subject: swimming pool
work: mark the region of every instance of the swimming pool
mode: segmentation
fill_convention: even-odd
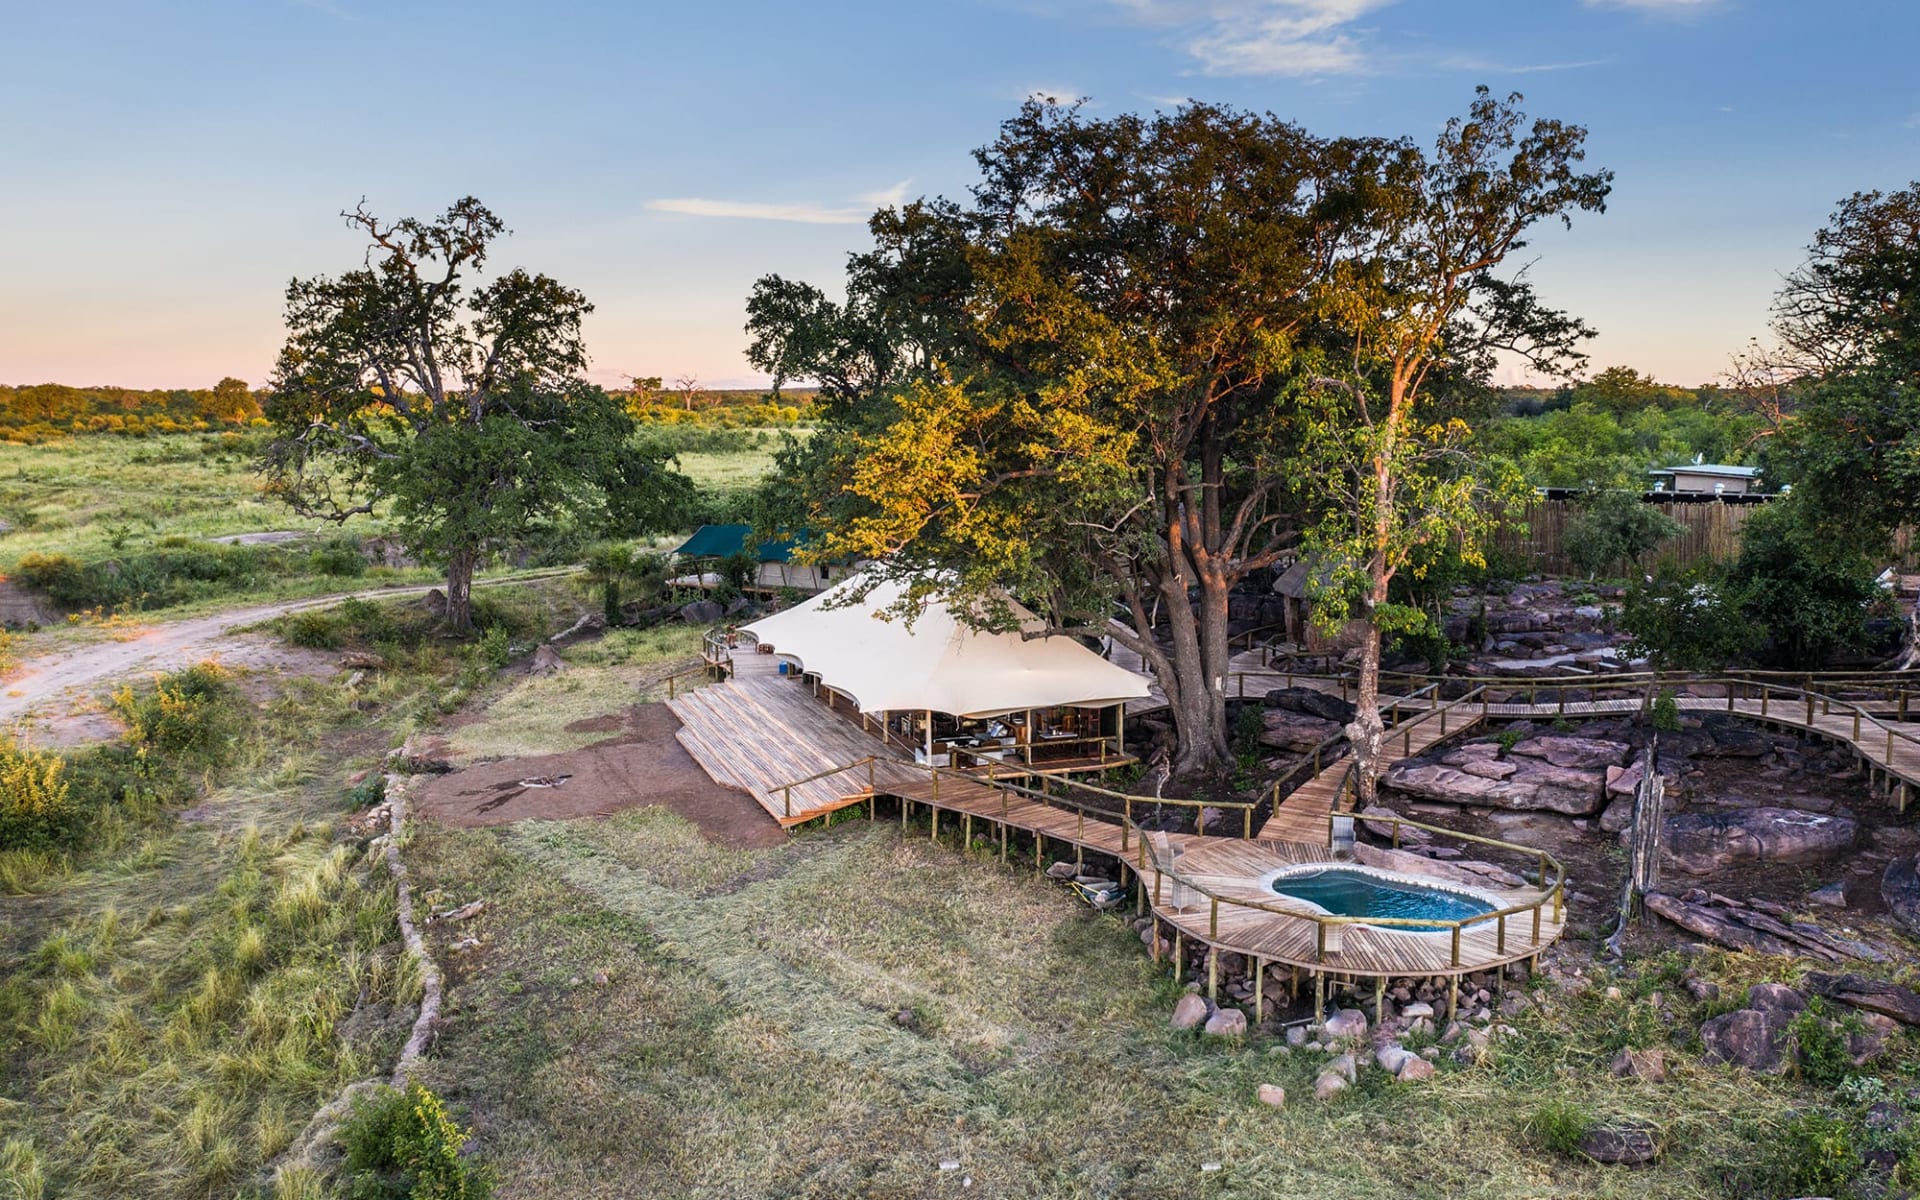
[[[1403,876],[1346,866],[1316,866],[1278,873],[1269,883],[1275,892],[1310,905],[1330,915],[1424,920],[1438,922],[1450,922],[1496,911],[1497,904],[1461,889],[1416,881]],[[1435,924],[1386,926],[1396,931],[1431,932],[1451,929],[1451,925]]]

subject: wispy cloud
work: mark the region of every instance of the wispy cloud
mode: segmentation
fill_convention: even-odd
[[[1052,103],[1069,106],[1086,102],[1090,98],[1075,89],[1069,88],[1036,87],[1029,90],[1025,96],[1026,100],[1044,103]]]
[[[859,195],[857,205],[838,207],[817,205],[724,200],[705,198],[659,198],[648,201],[645,206],[649,210],[698,217],[770,221],[822,225],[864,225],[877,207],[897,207],[905,201],[912,180],[903,180],[885,189]]]
[[[1271,75],[1304,76],[1359,73],[1368,69],[1364,37],[1350,26],[1362,16],[1395,2],[1391,0],[1112,0],[1121,9],[1136,20],[1177,31],[1183,49],[1199,62],[1202,72],[1214,75]]]
[[[809,224],[844,225],[862,224],[871,214],[871,208],[834,208],[806,205],[732,201],[698,198],[664,198],[647,201],[648,210],[703,217],[775,221]]]
[[[1530,64],[1500,63],[1476,56],[1456,55],[1441,60],[1439,65],[1450,70],[1498,75],[1532,74],[1584,69],[1607,65],[1616,60],[1610,57],[1571,61]]]

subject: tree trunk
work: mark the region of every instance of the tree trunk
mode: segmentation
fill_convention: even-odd
[[[1171,665],[1176,676],[1173,688],[1163,687],[1168,696],[1178,742],[1173,762],[1173,777],[1184,790],[1227,776],[1235,764],[1226,712],[1226,683],[1230,668],[1230,654],[1227,644],[1227,588],[1214,584],[1202,584],[1198,608],[1187,599],[1185,581],[1176,577],[1166,584],[1169,622],[1172,627]]]
[[[1379,672],[1381,656],[1381,632],[1369,617],[1367,622],[1357,683],[1354,719],[1345,729],[1356,763],[1357,808],[1364,809],[1371,806],[1376,797],[1380,752],[1384,742],[1384,725],[1379,714]]]
[[[471,599],[472,578],[477,564],[478,554],[470,550],[459,550],[451,555],[448,563],[445,625],[450,632],[460,635],[468,634],[472,628]]]
[[[1891,665],[1890,669],[1897,671],[1920,669],[1920,600],[1917,600],[1914,610],[1910,613],[1905,624],[1905,638],[1902,652]]]

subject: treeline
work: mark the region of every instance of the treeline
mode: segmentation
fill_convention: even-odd
[[[1757,465],[1765,423],[1743,391],[1715,386],[1687,388],[1664,385],[1627,367],[1611,367],[1586,381],[1554,389],[1512,388],[1499,393],[1499,413],[1482,428],[1482,449],[1514,464],[1530,486],[1543,488],[1644,489],[1650,485],[1647,470],[1700,460],[1733,465]]]
[[[229,376],[208,389],[145,390],[116,387],[75,387],[59,384],[14,386],[0,385],[0,440],[31,444],[74,434],[101,433],[140,436],[156,434],[238,429],[263,419],[261,394],[254,393],[245,382]]]

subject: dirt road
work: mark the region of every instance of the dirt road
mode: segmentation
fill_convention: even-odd
[[[36,744],[65,744],[110,735],[112,726],[99,714],[93,698],[125,679],[176,668],[214,656],[230,666],[314,674],[331,668],[331,656],[294,649],[266,635],[235,632],[292,612],[332,606],[347,598],[388,599],[424,595],[432,584],[358,591],[235,609],[208,616],[152,624],[126,640],[112,640],[26,659],[0,688],[0,729],[23,728],[33,733]],[[525,583],[571,575],[570,568],[477,581],[475,587]]]

